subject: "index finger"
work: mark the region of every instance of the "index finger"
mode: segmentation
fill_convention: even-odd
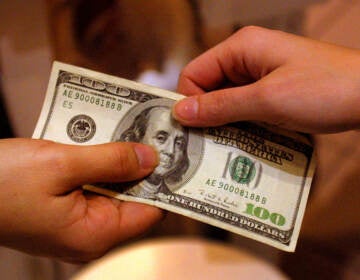
[[[228,84],[243,85],[251,83],[256,81],[283,63],[286,56],[283,52],[279,51],[279,47],[286,47],[282,38],[287,36],[285,33],[258,27],[247,27],[242,29],[227,39],[196,58],[187,65],[180,74],[177,91],[188,96],[191,95],[202,94],[209,91],[226,87]],[[279,39],[275,41],[274,37]]]

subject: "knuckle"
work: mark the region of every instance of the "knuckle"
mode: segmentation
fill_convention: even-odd
[[[254,49],[261,50],[273,42],[274,38],[273,39],[274,34],[276,34],[274,30],[272,30],[257,26],[250,26],[252,25],[241,28],[236,34],[235,32],[234,40],[241,40],[245,42],[250,47]]]
[[[191,71],[189,67],[185,67],[180,73],[178,81],[177,91],[187,96],[192,96],[190,95],[198,94],[203,92],[202,88],[198,85],[197,86],[196,79],[192,76],[193,72]]]
[[[199,97],[200,99],[199,103],[203,105],[199,109],[200,111],[199,116],[202,121],[206,122],[210,121],[213,124],[222,124],[232,119],[236,111],[236,102],[234,102],[231,95],[227,95],[223,92],[220,91],[210,95],[203,95]]]
[[[262,27],[249,25],[242,28],[235,34],[243,39],[249,40],[252,41],[259,38],[260,35],[265,35],[265,32],[266,34],[268,30]]]
[[[185,81],[189,79],[190,74],[188,69],[190,68],[186,67],[182,69],[179,75],[179,82]]]
[[[211,121],[217,120],[222,117],[222,108],[225,108],[226,104],[226,101],[222,93],[215,93],[217,94],[207,95],[199,96],[199,105],[200,103],[199,112],[199,118],[204,121],[209,120],[213,120]]]
[[[185,66],[181,71],[179,75],[178,83],[181,84],[186,84],[193,81],[192,77],[193,71],[192,73],[191,69],[188,64],[188,66]]]
[[[257,26],[251,25],[247,25],[249,26],[245,26],[238,30],[240,31],[237,31],[243,35],[248,35],[248,34],[252,35],[253,33],[257,33],[263,30],[263,28]]]
[[[231,112],[232,111],[233,103],[231,100],[231,95],[226,95],[220,92],[219,94],[215,95],[216,97],[215,104],[216,116],[214,117],[218,118],[222,116],[224,111],[226,110]]]

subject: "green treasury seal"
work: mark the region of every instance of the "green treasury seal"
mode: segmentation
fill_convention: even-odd
[[[242,156],[238,156],[231,161],[229,167],[229,171],[232,179],[237,182],[241,184],[249,184],[254,178],[256,173],[256,169],[253,160],[252,162],[249,158]]]

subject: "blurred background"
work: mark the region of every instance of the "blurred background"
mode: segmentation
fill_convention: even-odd
[[[27,0],[2,0],[0,4],[0,29],[1,137],[31,137],[44,99],[52,61],[57,60],[172,90],[176,89],[177,77],[183,66],[197,55],[221,41],[243,26],[256,24],[354,48],[360,48],[360,0],[247,0],[227,1],[205,0],[174,0],[170,1],[150,0]],[[164,221],[136,242],[174,237],[179,239],[192,237],[215,241],[252,256],[273,266],[291,279],[360,279],[360,211],[360,131],[350,131],[345,133],[315,136],[318,169],[309,200],[296,253],[288,254],[250,240],[178,215],[169,213]],[[0,246],[0,263],[1,279],[68,279],[85,267],[29,256]],[[121,244],[118,248],[126,248],[132,244]]]

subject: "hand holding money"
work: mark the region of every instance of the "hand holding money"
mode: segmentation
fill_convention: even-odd
[[[140,202],[178,213],[271,245],[284,250],[294,251],[306,203],[314,167],[312,156],[313,149],[307,139],[300,135],[253,123],[238,123],[222,127],[199,129],[191,129],[180,126],[171,116],[171,109],[176,100],[181,100],[182,96],[171,92],[88,70],[60,63],[55,63],[52,72],[44,105],[33,138],[50,139],[61,143],[87,145],[111,142],[139,142],[151,145],[159,152],[159,163],[154,172],[143,180],[129,184],[90,182],[83,188],[123,200]]]
[[[142,204],[129,202],[122,202],[96,195],[92,196],[86,195],[79,189],[79,185],[100,180],[111,182],[124,182],[130,180],[139,179],[149,174],[157,164],[156,154],[150,147],[139,144],[129,143],[113,143],[91,146],[64,145],[50,141],[30,139],[1,139],[0,144],[1,156],[0,167],[1,187],[0,198],[0,245],[23,251],[27,253],[59,259],[70,262],[85,262],[101,256],[120,242],[142,233],[159,220],[162,215],[161,211],[157,208]],[[140,159],[146,157],[146,162]]]
[[[184,125],[195,126],[210,126],[221,125],[242,120],[255,121],[261,121],[296,131],[308,133],[331,133],[360,128],[359,94],[360,90],[360,53],[359,49],[353,49],[313,40],[280,31],[251,26],[243,28],[227,39],[190,62],[183,70],[178,82],[178,91],[188,96],[195,95],[178,103],[174,111],[176,116]]]

